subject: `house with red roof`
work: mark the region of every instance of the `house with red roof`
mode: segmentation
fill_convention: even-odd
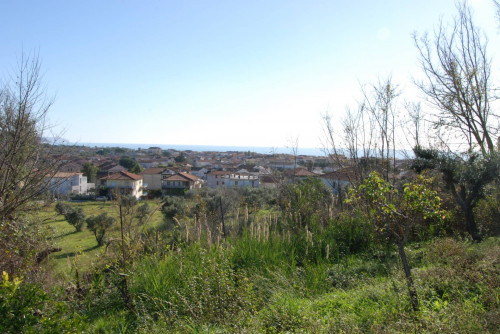
[[[121,171],[104,177],[100,179],[101,185],[105,186],[109,190],[111,194],[117,194],[136,197],[138,199],[143,196],[143,176],[132,173],[125,171]]]
[[[167,177],[162,180],[162,190],[166,193],[172,194],[173,193],[181,193],[187,190],[196,188],[200,188],[202,184],[202,180],[196,176],[189,173],[183,172],[179,172],[175,174]]]

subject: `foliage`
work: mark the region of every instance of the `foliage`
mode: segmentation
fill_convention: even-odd
[[[96,181],[96,177],[98,169],[98,167],[94,166],[93,163],[89,162],[86,162],[83,166],[82,171],[84,176],[86,176],[89,183],[93,183]]]
[[[377,172],[372,172],[358,187],[351,190],[348,202],[355,203],[363,209],[368,219],[373,225],[375,233],[396,244],[403,266],[408,284],[408,288],[414,311],[418,311],[419,303],[406,253],[404,248],[415,224],[423,220],[432,219],[439,220],[444,218],[445,213],[440,209],[441,201],[436,192],[429,188],[430,181],[420,176],[413,182],[404,184],[402,193],[380,177]]]
[[[152,213],[152,209],[150,205],[146,202],[145,203],[141,205],[137,208],[136,215],[137,220],[138,218],[138,223],[139,225],[143,225],[150,216]]]
[[[488,185],[497,180],[500,174],[500,159],[497,153],[492,154],[488,154],[484,156],[476,152],[471,151],[461,155],[451,154],[447,154],[433,150],[416,147],[414,150],[416,157],[412,167],[417,171],[420,172],[426,169],[435,169],[441,172],[445,183],[456,202],[462,211],[464,219],[466,223],[466,229],[474,240],[479,241],[482,237],[478,228],[474,214],[474,210],[479,200],[483,199],[485,195],[485,191]]]
[[[18,219],[9,221],[0,221],[0,269],[4,270],[11,275],[23,275],[31,272],[36,262],[36,256],[40,251],[49,247],[49,242],[47,239],[47,233],[42,227],[38,219],[33,219],[26,217],[19,217]]]
[[[97,242],[99,246],[103,245],[105,240],[104,239],[106,232],[115,222],[115,218],[111,217],[105,212],[101,214],[96,216],[91,216],[86,219],[87,228],[94,233]]]
[[[186,215],[188,211],[188,206],[186,202],[182,197],[172,196],[165,196],[161,211],[163,213],[166,224],[174,224],[174,218],[178,218],[182,217]]]
[[[307,226],[311,228],[318,228],[321,226],[325,226],[328,219],[333,208],[333,196],[326,188],[319,178],[307,178],[296,183],[283,186],[280,190],[279,204],[287,223],[287,227],[296,232],[300,231]]]
[[[16,277],[12,278],[4,271],[1,278],[0,285],[0,332],[4,333],[37,332],[42,332],[46,333],[78,331],[81,329],[78,318],[74,319],[67,317],[69,313],[69,309],[64,303],[51,300],[50,296],[35,284],[27,283]]]
[[[182,152],[174,158],[175,162],[178,163],[183,163],[187,161],[186,155]]]
[[[65,218],[68,222],[70,224],[75,227],[75,228],[77,232],[81,232],[82,231],[86,216],[82,208],[78,207],[76,208],[72,208],[68,211],[66,212],[65,217]]]
[[[238,326],[238,319],[242,313],[252,314],[254,304],[252,292],[252,283],[234,271],[231,266],[230,257],[225,251],[219,249],[205,250],[195,245],[178,252],[171,253],[162,260],[151,258],[142,259],[138,266],[132,290],[133,295],[137,298],[137,304],[141,306],[141,311],[169,324],[188,319],[197,324],[223,324],[230,322],[234,327]]]
[[[122,156],[119,161],[119,164],[127,169],[129,172],[138,174],[139,173],[142,171],[142,168],[136,160],[129,156]]]
[[[62,215],[66,216],[68,214],[72,211],[72,209],[71,205],[68,204],[61,201],[58,201],[55,206],[55,210],[58,215]]]
[[[410,235],[412,227],[417,223],[427,219],[434,219],[439,220],[443,218],[445,214],[440,207],[441,202],[436,192],[429,187],[431,180],[420,176],[414,181],[404,185],[402,193],[387,182],[382,179],[376,172],[372,172],[357,189],[351,189],[349,203],[360,205],[371,222],[373,223],[375,232],[385,237],[396,241],[405,243]]]

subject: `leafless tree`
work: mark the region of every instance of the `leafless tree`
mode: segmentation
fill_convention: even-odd
[[[428,101],[438,112],[434,119],[434,127],[444,150],[429,150],[418,147],[415,151],[417,158],[416,162],[425,167],[438,169],[464,215],[465,225],[473,240],[480,241],[482,237],[475,218],[474,210],[479,200],[485,196],[485,188],[499,177],[499,162],[495,144],[498,139],[498,113],[490,106],[495,99],[495,88],[491,80],[491,61],[487,54],[487,38],[473,22],[471,10],[466,2],[457,5],[458,14],[451,25],[446,25],[441,21],[430,38],[427,33],[421,36],[414,35],[414,41],[419,53],[419,60],[424,76],[423,80],[415,82],[426,96]]]
[[[21,214],[34,207],[34,200],[47,190],[48,181],[58,169],[60,162],[49,158],[52,146],[43,142],[44,136],[48,135],[49,128],[46,122],[46,117],[53,101],[47,98],[41,80],[42,79],[40,69],[41,63],[37,54],[27,55],[23,53],[18,62],[16,77],[5,81],[0,88],[0,225],[0,266],[12,272],[27,264],[29,254],[34,255],[41,240],[36,227],[28,233],[27,222],[22,220]],[[16,259],[15,253],[19,255]]]
[[[324,135],[323,146],[326,154],[338,169],[349,167],[353,173],[351,183],[356,184],[360,182],[374,169],[378,169],[387,180],[392,169],[391,162],[395,162],[396,152],[396,119],[397,99],[399,91],[390,78],[377,84],[361,87],[362,99],[356,109],[347,108],[339,127],[335,127],[331,115],[326,113],[323,117],[323,123]]]
[[[423,80],[415,82],[425,95],[432,106],[438,110],[438,115],[434,122],[436,127],[444,129],[455,136],[458,142],[465,142],[468,150],[478,150],[484,155],[491,153],[495,150],[494,145],[498,127],[493,126],[492,121],[499,115],[489,107],[495,98],[490,76],[491,72],[491,61],[487,54],[487,39],[478,27],[472,22],[472,13],[466,2],[457,5],[458,14],[451,25],[446,25],[441,21],[430,38],[427,33],[420,36],[414,35],[414,41],[419,53],[419,63],[424,75]]]
[[[16,78],[4,84],[0,91],[0,220],[13,220],[19,212],[26,209],[30,202],[46,190],[47,181],[57,170],[60,162],[50,159],[51,145],[43,142],[50,129],[46,122],[46,117],[53,100],[47,99],[42,82],[40,70],[41,62],[36,54],[30,56],[23,53],[18,63],[18,70]]]

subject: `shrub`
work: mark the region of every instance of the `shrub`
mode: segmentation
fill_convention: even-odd
[[[0,284],[0,333],[7,333],[44,332],[48,333],[69,332],[81,332],[81,324],[78,317],[74,318],[68,317],[70,313],[65,304],[53,300],[37,285],[30,283],[25,283],[18,278],[10,279],[8,274],[3,272]]]
[[[73,226],[74,226],[77,232],[81,232],[83,228],[83,226],[85,222],[85,214],[82,208],[71,208],[71,210],[65,214],[65,219]]]
[[[112,226],[116,219],[112,217],[105,212],[101,214],[96,216],[91,216],[86,219],[87,228],[94,233],[97,242],[100,247],[104,244],[104,238],[107,230]]]
[[[60,215],[67,215],[72,209],[72,207],[70,205],[60,201],[59,200],[55,206],[55,211]]]

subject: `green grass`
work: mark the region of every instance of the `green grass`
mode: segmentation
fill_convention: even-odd
[[[59,252],[50,255],[49,259],[52,263],[55,270],[59,273],[69,273],[73,265],[77,264],[79,268],[89,268],[92,262],[96,260],[99,254],[103,251],[104,247],[98,247],[97,242],[93,233],[84,227],[81,232],[76,232],[74,227],[68,223],[62,215],[57,215],[55,208],[55,202],[37,213],[37,217],[42,221],[44,226],[49,230],[50,240],[55,246],[63,249]],[[72,206],[82,208],[87,216],[96,215],[105,212],[116,218],[115,224],[108,233],[108,237],[119,237],[119,211],[115,201],[100,202],[90,201],[85,202],[67,202]],[[144,228],[150,228],[159,226],[164,221],[161,213],[158,209]],[[151,208],[155,208],[158,204],[153,201],[148,201]],[[140,204],[144,203],[145,201],[140,202]]]

